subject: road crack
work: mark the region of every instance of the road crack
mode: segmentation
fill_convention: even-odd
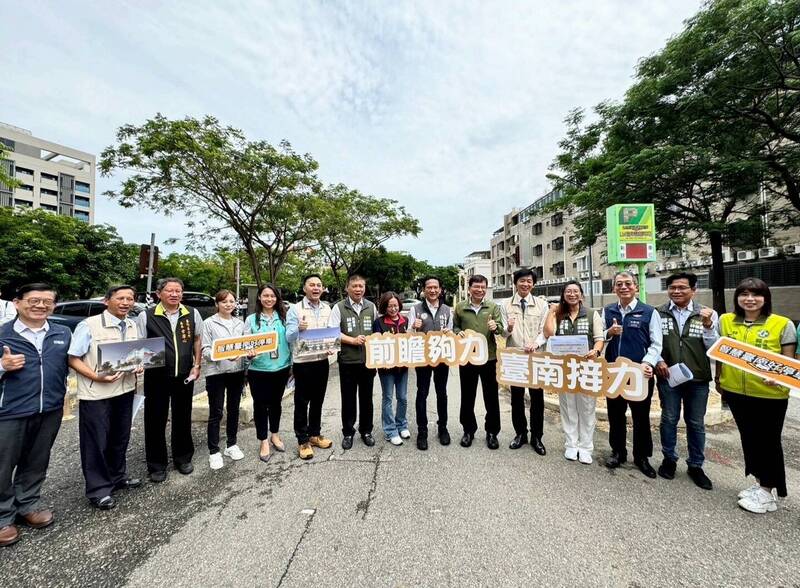
[[[315,510],[307,518],[304,529],[291,554],[284,570],[275,588],[280,588],[288,574],[291,566],[301,546],[310,530],[310,528],[317,511]]]
[[[374,468],[370,488],[366,499],[358,502],[356,506],[356,513],[362,512],[362,520],[365,520],[369,510],[369,508],[376,494],[379,468],[381,461],[381,456],[383,452],[383,446],[371,461],[374,463]]]

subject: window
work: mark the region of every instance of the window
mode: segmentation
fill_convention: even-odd
[[[33,187],[29,185],[25,184],[22,184],[17,187],[20,190],[24,191],[33,192]]]
[[[554,275],[559,276],[563,276],[564,274],[564,263],[565,262],[561,261],[556,263],[551,266],[551,271]]]
[[[85,222],[89,222],[90,218],[90,216],[88,212],[76,210],[74,212],[74,218],[78,219]]]
[[[541,235],[543,231],[543,227],[541,222],[534,224],[532,229],[533,235]]]
[[[182,300],[182,303],[192,306],[214,306],[214,299],[206,294],[198,293],[185,293]]]
[[[1,144],[5,146],[7,151],[11,151],[11,152],[15,151],[15,143],[13,140],[7,139],[0,137],[0,144]]]
[[[51,174],[43,172],[41,172],[41,179],[44,180],[54,181],[58,182],[58,176]]]
[[[541,256],[543,253],[543,246],[542,244],[538,244],[533,247],[533,255],[536,256]]]
[[[53,314],[65,316],[78,316],[83,317],[88,316],[89,303],[83,302],[77,302],[73,303],[65,303],[57,305]]]
[[[101,302],[89,302],[88,305],[88,316],[95,316],[102,313],[106,309],[106,305]]]
[[[554,214],[551,218],[551,222],[552,226],[559,226],[563,224],[563,213],[558,213]]]
[[[552,240],[552,249],[555,250],[563,250],[564,246],[564,237],[559,237],[557,238]]]
[[[538,266],[534,268],[533,268],[537,276],[537,279],[541,279],[543,277],[544,273],[544,267],[542,266]]]
[[[33,203],[29,201],[18,199],[14,199],[13,204],[14,202],[14,206],[22,207],[26,207],[29,208],[33,206]]]
[[[58,210],[57,206],[49,205],[45,204],[41,204],[40,207],[42,209],[49,212],[57,212]]]
[[[90,198],[89,198],[77,196],[75,198],[75,205],[84,207],[89,208],[91,204],[91,202]]]
[[[17,166],[16,167],[16,173],[19,174],[31,175],[31,177],[34,173],[33,170]]]
[[[89,194],[90,192],[90,185],[86,183],[78,181],[76,181],[75,184],[75,191],[78,192]]]
[[[51,196],[58,197],[58,192],[56,191],[44,188],[40,188],[40,194],[43,195],[47,195]]]

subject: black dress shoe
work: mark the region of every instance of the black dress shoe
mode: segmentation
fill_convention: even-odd
[[[496,434],[491,433],[487,433],[486,441],[488,449],[495,450],[499,448],[499,442]]]
[[[424,437],[418,436],[417,441],[417,448],[420,450],[427,450],[428,448],[428,442],[427,437]]]
[[[669,458],[664,458],[661,464],[658,469],[658,475],[665,479],[672,480],[675,476],[677,463]]]
[[[365,433],[367,434],[362,434],[361,437],[363,442],[366,446],[371,447],[375,445],[375,441],[374,438],[371,433]]]
[[[349,436],[344,436],[342,442],[342,447],[344,450],[348,450],[352,448],[353,444],[353,436],[351,435],[347,435]]]
[[[141,486],[142,482],[139,478],[129,478],[120,482],[115,485],[112,492],[137,488]]]
[[[642,473],[646,476],[653,479],[657,476],[656,472],[652,467],[649,462],[647,458],[644,458],[635,460],[635,464]]]
[[[536,453],[542,456],[546,455],[546,449],[545,447],[539,438],[531,438],[531,445]]]
[[[708,490],[712,490],[713,486],[712,482],[706,475],[701,467],[696,467],[690,466],[687,473],[692,480],[696,485],[702,489]]]
[[[151,482],[156,483],[160,483],[164,482],[167,478],[167,471],[155,471],[149,473],[148,476]]]
[[[460,445],[463,447],[470,447],[474,438],[474,434],[468,433],[464,433],[460,441]]]
[[[446,446],[450,444],[451,442],[451,438],[449,432],[445,429],[444,429],[439,432],[439,440],[441,445]]]
[[[516,435],[513,439],[509,446],[510,449],[518,449],[523,446],[528,444],[528,440],[527,435]]]
[[[192,473],[194,469],[193,465],[190,461],[186,463],[176,464],[176,468],[178,472],[184,475],[188,475]]]
[[[100,510],[110,510],[116,507],[117,504],[116,499],[109,495],[99,498],[91,498],[89,499],[92,506]]]
[[[627,461],[626,456],[613,452],[610,457],[606,459],[605,466],[611,469],[621,467],[619,466]]]

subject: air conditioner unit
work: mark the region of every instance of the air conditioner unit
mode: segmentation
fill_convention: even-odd
[[[595,278],[599,278],[600,276],[600,272],[598,271],[594,271],[593,273],[593,277]]]
[[[589,277],[590,272],[588,271],[580,271],[579,274],[581,279],[588,279]]]
[[[748,261],[753,260],[757,257],[755,251],[749,250],[737,251],[736,257],[737,261]]]
[[[713,262],[712,257],[708,256],[709,257],[704,257],[700,259],[700,266],[709,266],[713,265]]]
[[[667,262],[665,265],[665,269],[669,271],[673,270],[677,268],[677,263],[675,262]]]
[[[779,250],[777,247],[767,247],[758,249],[758,257],[764,259],[769,258],[773,258],[778,256]]]
[[[681,268],[689,267],[690,263],[689,260],[684,259],[680,259],[677,263],[678,267]]]
[[[657,264],[655,269],[656,269],[657,272],[661,272],[665,270],[665,264],[661,263],[662,264]]]
[[[730,247],[724,247],[722,251],[723,263],[731,263],[735,260],[733,254],[733,253]]]
[[[800,255],[800,243],[796,244],[786,245],[783,248],[784,253],[787,255]]]
[[[698,259],[697,259],[689,262],[689,266],[693,268],[697,267],[701,267],[703,265],[702,260]]]

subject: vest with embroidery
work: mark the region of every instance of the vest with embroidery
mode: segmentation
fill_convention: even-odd
[[[118,323],[112,324],[108,319],[107,310],[99,315],[88,317],[84,322],[88,325],[92,340],[88,352],[81,358],[93,371],[97,371],[98,348],[99,344],[136,340],[140,338],[136,324],[133,320],[125,317],[126,328],[124,340]],[[121,378],[114,382],[108,383],[95,382],[77,373],[77,396],[79,400],[98,400],[110,398],[135,390],[136,384],[136,376],[132,373],[125,373]]]
[[[679,333],[679,325],[670,309],[670,302],[657,308],[662,320],[663,347],[661,355],[669,367],[683,362],[691,371],[695,382],[709,382],[712,378],[710,362],[707,356],[703,338],[703,326],[699,311],[705,307],[695,302],[691,313],[685,322],[683,331]]]
[[[340,329],[342,333],[351,337],[366,336],[372,334],[372,326],[377,314],[375,304],[363,298],[361,314],[357,314],[350,304],[349,297],[337,303],[340,313]],[[366,363],[366,350],[364,346],[358,346],[342,344],[338,360],[342,363]]]

